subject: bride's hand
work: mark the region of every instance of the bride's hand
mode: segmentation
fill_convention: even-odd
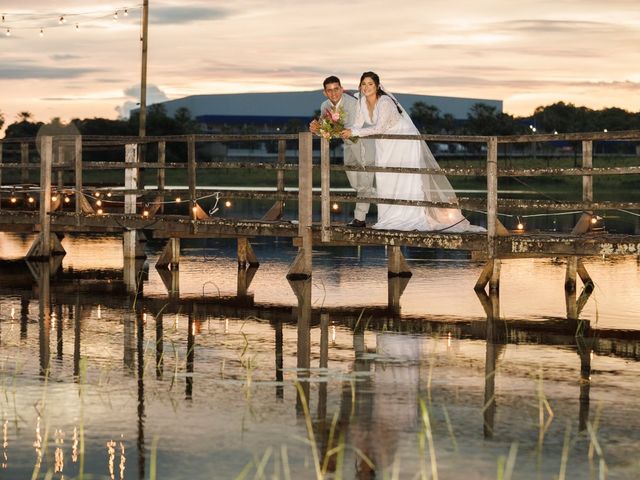
[[[351,137],[352,135],[352,133],[350,129],[344,129],[340,134],[340,135],[343,139],[347,139]]]

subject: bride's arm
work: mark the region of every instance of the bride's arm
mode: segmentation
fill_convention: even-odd
[[[366,136],[379,134],[383,134],[386,132],[396,124],[400,118],[400,115],[395,104],[391,98],[386,95],[382,95],[378,100],[376,107],[378,114],[376,123],[369,127],[355,127],[351,129],[351,134],[354,136]]]

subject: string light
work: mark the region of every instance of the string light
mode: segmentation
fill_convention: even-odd
[[[97,210],[97,214],[100,215],[104,214],[103,213],[103,209],[101,208],[100,208]]]
[[[338,211],[339,209],[339,205],[338,203],[334,203],[331,205],[331,209],[334,211]]]
[[[10,199],[10,202],[13,204],[17,203],[17,199],[14,193],[12,192]]]
[[[44,31],[41,27],[39,34],[40,37],[43,37],[44,35]]]
[[[10,28],[7,28],[5,34],[7,36],[11,36],[11,32]]]
[[[113,16],[113,20],[116,21],[118,20],[118,11],[116,10]]]
[[[232,202],[230,200],[226,200],[225,203],[225,207],[229,208],[230,207],[232,206]]]
[[[35,201],[34,197],[33,197],[29,195],[27,199],[28,203],[34,203]]]
[[[110,191],[108,192],[107,193],[107,197],[110,197],[108,198],[112,197],[112,193]]]
[[[96,198],[100,197],[101,193],[98,191],[97,190],[94,194],[94,195]]]
[[[61,25],[66,22],[65,21],[64,16],[60,16],[59,21],[58,19],[58,24]]]
[[[520,217],[517,217],[517,221],[518,221],[516,228],[519,232],[520,231],[524,230],[524,225],[521,220]]]
[[[101,200],[97,200],[96,203],[96,204],[98,207],[102,206],[102,202]]]
[[[77,22],[75,25],[75,30],[78,31],[79,31],[79,25]]]
[[[145,204],[142,216],[146,218],[150,215],[149,209],[149,205],[147,204]]]
[[[51,199],[53,202],[57,202],[58,198],[56,194],[55,194],[53,195],[52,195]]]
[[[181,203],[181,197],[179,196],[175,198],[175,203]]]
[[[124,16],[128,16],[128,10],[126,7],[124,10]]]
[[[65,196],[64,198],[64,202],[66,203],[70,203],[71,200],[70,200],[69,196]]]

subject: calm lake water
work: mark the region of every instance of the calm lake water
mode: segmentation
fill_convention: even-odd
[[[67,253],[58,272],[48,281],[35,281],[41,266],[21,263],[33,237],[0,234],[0,418],[3,438],[0,456],[0,479],[54,478],[163,479],[306,478],[574,479],[579,478],[640,479],[640,295],[640,266],[637,259],[588,258],[584,263],[596,285],[592,293],[567,298],[563,288],[566,263],[562,258],[503,261],[500,298],[480,297],[472,290],[483,266],[460,254],[409,249],[404,252],[413,271],[395,312],[389,310],[385,251],[382,247],[318,249],[314,256],[314,279],[292,285],[284,278],[296,252],[289,239],[253,241],[260,264],[246,293],[239,291],[234,240],[183,241],[178,295],[169,295],[161,274],[154,267],[162,244],[148,241],[140,295],[125,292],[121,240],[115,236],[69,236],[62,241]],[[566,313],[578,301],[579,321]]]

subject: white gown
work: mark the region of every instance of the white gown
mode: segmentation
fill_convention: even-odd
[[[379,229],[410,231],[475,232],[485,232],[484,228],[472,225],[464,217],[459,209],[394,205],[378,203],[378,221],[372,228]],[[378,198],[387,199],[420,200],[457,204],[457,198],[451,185],[444,175],[375,172],[376,190]],[[364,136],[380,134],[418,135],[419,132],[406,112],[400,113],[393,99],[388,95],[381,95],[378,100],[370,119],[365,96],[360,99],[358,111],[352,132],[353,136]],[[401,140],[375,139],[375,166],[388,167],[421,168],[440,169],[425,142],[420,140]]]

